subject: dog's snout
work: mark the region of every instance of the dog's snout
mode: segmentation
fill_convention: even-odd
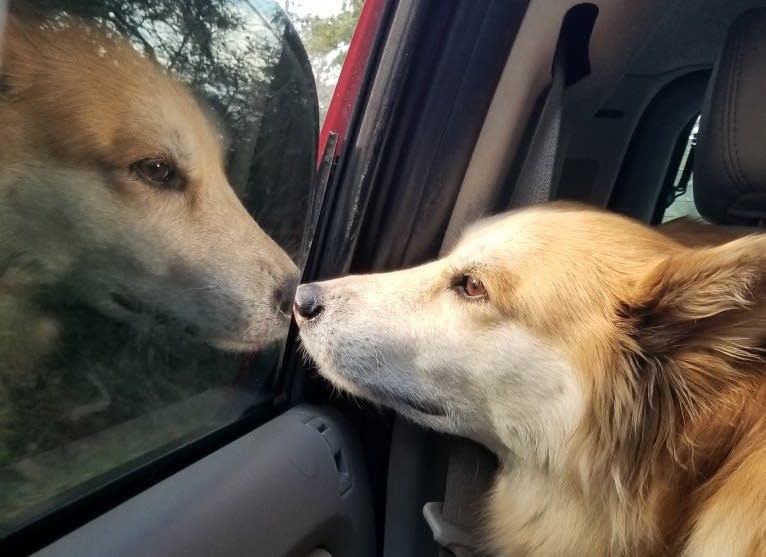
[[[299,323],[304,320],[309,320],[315,318],[322,312],[323,308],[321,297],[321,290],[318,285],[313,283],[301,285],[297,289],[293,306],[295,316]]]
[[[285,315],[289,317],[297,284],[297,280],[288,280],[276,288],[275,293],[275,297],[278,310]]]

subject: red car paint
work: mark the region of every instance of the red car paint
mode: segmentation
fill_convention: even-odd
[[[386,0],[365,0],[345,59],[320,134],[318,157],[320,162],[330,131],[339,134],[337,147],[339,151],[345,141],[350,120],[359,92],[369,57],[386,2]]]

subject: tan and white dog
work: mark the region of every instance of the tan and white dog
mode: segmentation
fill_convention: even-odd
[[[499,556],[613,556],[754,557],[766,555],[766,236],[749,236],[713,247],[687,247],[653,229],[616,215],[571,204],[548,204],[492,218],[473,225],[447,257],[406,271],[348,277],[299,287],[294,308],[303,344],[325,377],[343,390],[391,407],[420,424],[480,441],[497,453],[501,464],[487,509],[486,549]]]
[[[86,305],[138,329],[159,326],[171,327],[216,348],[237,351],[256,350],[285,333],[298,270],[287,255],[251,218],[226,180],[221,134],[188,89],[118,34],[98,24],[60,13],[46,15],[11,12],[3,30],[0,72],[0,362],[26,362],[33,367],[35,359],[56,336],[56,321],[36,310],[39,299],[57,298]]]

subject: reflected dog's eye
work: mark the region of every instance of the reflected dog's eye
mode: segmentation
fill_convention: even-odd
[[[181,190],[185,185],[185,178],[173,163],[163,158],[145,158],[130,164],[130,168],[141,180],[154,187],[166,189]]]
[[[482,282],[478,279],[470,275],[465,275],[460,279],[459,286],[463,295],[472,298],[484,298],[487,296],[487,292]]]

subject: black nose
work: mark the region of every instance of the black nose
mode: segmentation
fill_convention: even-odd
[[[292,304],[297,283],[297,280],[288,280],[275,290],[275,297],[278,310],[282,313],[289,317]]]
[[[321,302],[321,290],[317,284],[312,283],[300,285],[297,289],[293,306],[294,313],[299,317],[309,320],[314,318],[322,312],[323,306]]]

